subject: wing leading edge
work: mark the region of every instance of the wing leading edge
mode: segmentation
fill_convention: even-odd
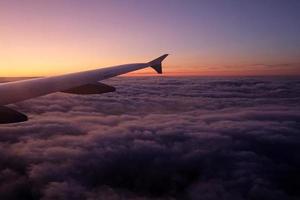
[[[165,54],[149,62],[145,63],[137,63],[122,65],[81,72],[74,73],[63,75],[41,78],[37,78],[25,80],[4,83],[0,83],[0,106],[2,106],[2,109],[0,109],[0,115],[3,119],[7,115],[8,111],[3,108],[4,105],[10,104],[33,98],[57,92],[64,92],[76,94],[90,94],[110,92],[114,91],[113,87],[102,84],[96,84],[100,81],[103,80],[134,71],[146,68],[151,67],[158,73],[162,74],[162,62],[169,54]],[[4,120],[0,120],[0,124],[3,123],[15,122],[14,120],[7,120],[9,121]],[[9,116],[11,118],[14,112],[13,113],[10,109]],[[86,87],[89,91],[87,92],[81,91]],[[16,117],[19,117],[20,113],[16,111]],[[28,120],[24,116],[24,121]],[[19,122],[17,119],[16,122]]]

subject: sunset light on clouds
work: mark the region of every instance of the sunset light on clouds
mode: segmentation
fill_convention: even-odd
[[[0,76],[47,76],[85,70],[114,65],[136,62],[146,62],[164,53],[172,54],[166,62],[165,75],[207,75],[211,76],[228,75],[291,75],[300,74],[300,23],[299,16],[300,2],[296,0],[290,0],[284,4],[279,1],[268,0],[264,1],[237,1],[197,0],[184,3],[178,0],[152,1],[113,1],[53,0],[49,1],[29,0],[19,1],[0,1],[0,65],[1,69]],[[152,74],[152,70],[147,70],[137,73],[145,75]]]

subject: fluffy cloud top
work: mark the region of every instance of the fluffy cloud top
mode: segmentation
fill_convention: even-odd
[[[90,200],[103,199],[204,199],[208,200],[223,199],[300,199],[300,82],[296,79],[266,78],[161,78],[119,78],[106,82],[117,87],[117,92],[103,95],[81,96],[62,94],[54,94],[10,106],[30,115],[30,121],[20,124],[0,125],[0,199],[86,199]]]

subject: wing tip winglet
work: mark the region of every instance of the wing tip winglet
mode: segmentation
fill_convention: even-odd
[[[149,62],[150,66],[159,74],[162,74],[162,61],[170,54],[165,54]]]

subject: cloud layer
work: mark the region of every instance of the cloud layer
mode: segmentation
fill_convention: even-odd
[[[118,92],[103,95],[81,96],[62,94],[54,94],[10,106],[28,114],[31,119],[28,123],[0,126],[0,199],[66,199],[136,199],[239,199],[300,199],[300,82],[296,79],[272,78],[157,78],[118,78],[105,82],[116,87]]]

